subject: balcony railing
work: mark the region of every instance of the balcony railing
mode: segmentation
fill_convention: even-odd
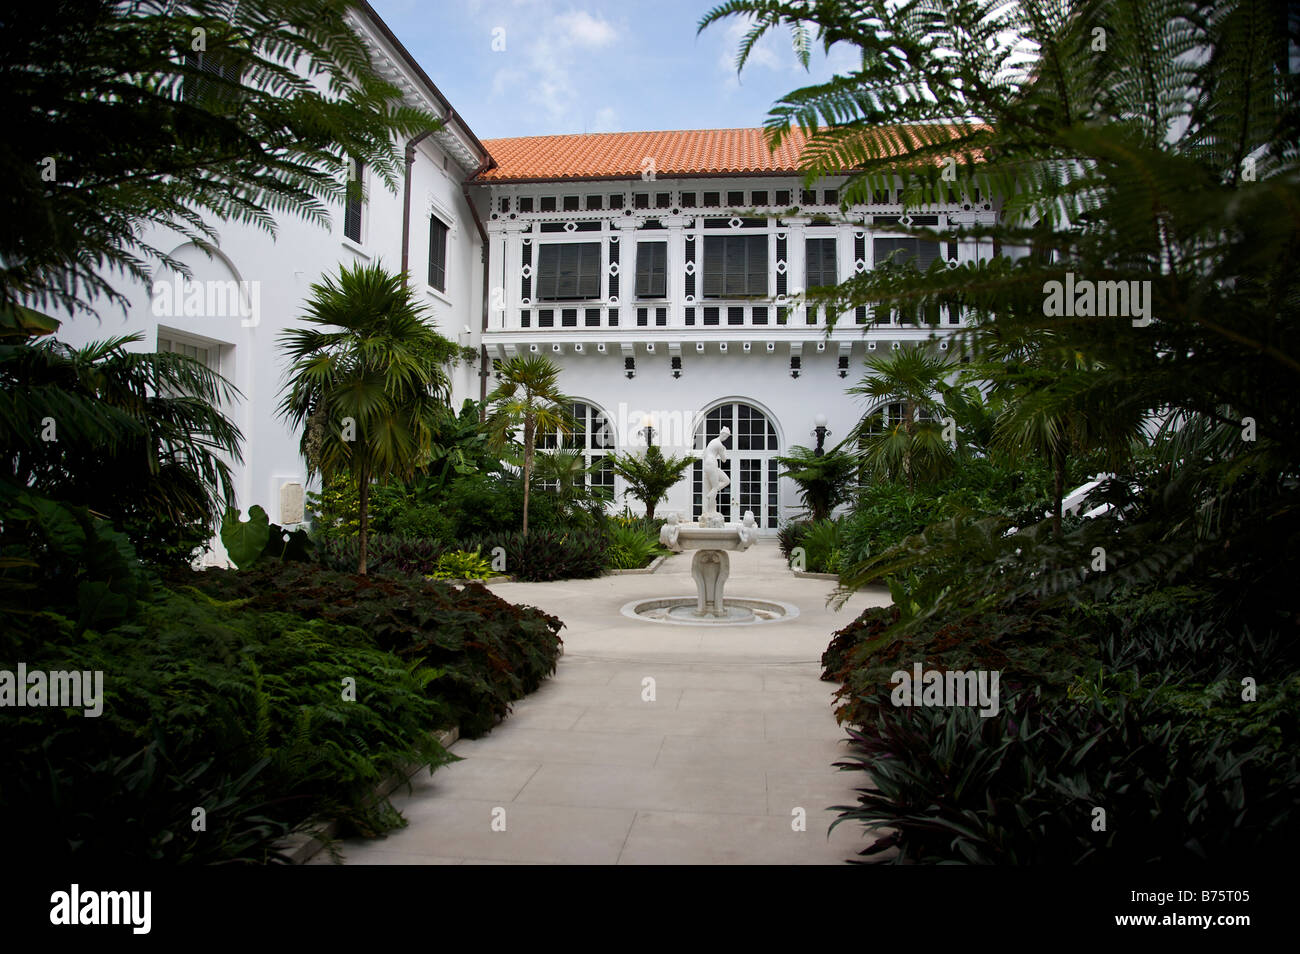
[[[672,307],[668,301],[656,301],[612,304],[598,301],[571,303],[530,304],[520,309],[517,326],[498,329],[510,331],[517,330],[644,328],[764,328],[825,327],[828,310],[824,305],[795,307],[788,303],[744,301],[708,300],[684,304],[680,325],[671,321]],[[892,313],[887,321],[877,321],[871,309],[861,307],[841,314],[838,322],[841,326],[866,325],[897,327],[925,327],[910,321],[900,321],[898,313]],[[943,308],[939,312],[938,328],[956,328],[963,324],[956,309]]]

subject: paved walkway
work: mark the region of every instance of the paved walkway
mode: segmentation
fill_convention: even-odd
[[[535,605],[563,619],[565,648],[556,676],[516,706],[513,714],[483,739],[458,741],[451,750],[465,760],[416,777],[412,792],[393,799],[410,824],[385,838],[344,843],[347,863],[396,864],[523,863],[719,864],[740,863],[801,864],[841,863],[865,844],[860,826],[848,823],[826,836],[834,804],[852,804],[861,773],[841,773],[831,765],[847,751],[831,711],[832,684],[819,681],[819,659],[833,631],[847,624],[864,606],[888,604],[887,594],[858,594],[838,613],[825,607],[832,581],[797,578],[786,569],[774,542],[764,541],[743,554],[733,554],[727,595],[775,599],[799,606],[798,619],[756,626],[708,629],[646,622],[620,616],[621,607],[633,599],[694,594],[688,554],[671,557],[656,574],[614,576],[582,581],[495,584],[493,590],[512,602]],[[806,811],[806,832],[792,831],[795,808]],[[643,701],[645,679],[654,679],[655,701]],[[494,830],[493,821],[504,809],[505,831]],[[329,863],[323,852],[312,863]]]

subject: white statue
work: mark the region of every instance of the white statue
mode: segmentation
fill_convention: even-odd
[[[730,429],[724,426],[718,436],[707,444],[702,464],[703,500],[703,511],[700,523],[721,523],[721,516],[717,510],[716,499],[719,492],[729,486],[730,480],[720,465],[727,460],[727,450],[723,442],[731,435]]]
[[[759,531],[752,511],[746,510],[743,517],[742,525],[739,532],[741,542],[745,548],[757,541]]]
[[[680,518],[678,513],[674,512],[669,515],[666,522],[661,526],[660,543],[669,548],[674,550],[678,549],[677,544],[678,537],[680,530],[679,522]]]

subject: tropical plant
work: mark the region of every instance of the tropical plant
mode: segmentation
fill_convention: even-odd
[[[573,401],[558,390],[559,369],[542,355],[518,355],[500,365],[500,382],[488,397],[489,411],[487,422],[488,429],[498,447],[502,447],[521,429],[523,459],[522,463],[523,495],[522,535],[528,535],[529,499],[537,437],[539,432],[571,433],[575,427],[568,409]]]
[[[486,579],[493,575],[491,563],[476,550],[471,551],[459,550],[447,552],[438,557],[431,578],[441,580],[477,580]]]
[[[864,471],[882,479],[905,481],[909,490],[915,489],[918,478],[924,483],[931,483],[951,471],[955,461],[955,433],[952,441],[945,439],[945,409],[938,394],[954,371],[944,358],[929,354],[921,346],[899,350],[886,357],[871,358],[867,363],[867,374],[847,393],[864,396],[878,410],[863,417],[846,443],[858,447]],[[897,420],[888,418],[887,408],[894,404],[902,405],[902,414]]]
[[[741,66],[769,30],[792,27],[806,62],[810,42],[852,47],[855,68],[785,96],[771,111],[767,126],[772,145],[803,134],[802,163],[808,180],[848,173],[838,195],[847,205],[869,203],[874,192],[900,189],[907,210],[956,201],[997,214],[977,228],[942,233],[920,226],[905,231],[926,241],[976,240],[1003,253],[953,264],[868,270],[831,290],[806,294],[833,317],[856,307],[891,307],[931,316],[936,306],[963,318],[966,351],[978,362],[986,330],[1008,340],[1050,331],[1058,361],[1022,396],[1027,406],[1006,419],[1005,436],[1043,437],[1040,446],[1085,445],[1099,415],[1123,424],[1151,419],[1207,437],[1207,441],[1163,442],[1159,467],[1121,460],[1116,483],[1104,492],[1127,519],[1084,531],[1109,553],[1121,546],[1127,555],[1103,573],[1081,574],[1078,544],[1067,527],[1013,541],[1025,558],[1017,565],[1000,557],[994,586],[1102,587],[1143,580],[1215,580],[1223,596],[1266,616],[1277,603],[1279,567],[1293,566],[1300,541],[1300,428],[1300,241],[1300,136],[1300,76],[1289,67],[1296,22],[1269,0],[1230,0],[1210,8],[1175,0],[1099,0],[1092,2],[868,3],[735,0],[706,13],[700,27],[735,15],[756,18],[739,49]]]
[[[371,482],[412,476],[418,464],[428,456],[438,422],[449,413],[447,402],[450,386],[444,366],[460,349],[435,331],[401,275],[391,274],[376,265],[343,267],[337,281],[330,275],[312,286],[303,320],[307,327],[293,327],[280,334],[280,346],[291,361],[290,384],[280,404],[280,414],[302,433],[301,449],[310,473],[319,472],[327,481],[346,474],[358,483],[359,574],[367,571],[368,507]]]
[[[790,454],[775,459],[787,469],[781,476],[793,479],[799,489],[800,499],[809,518],[814,521],[827,520],[835,508],[850,499],[853,486],[857,478],[859,465],[854,455],[844,452],[840,447],[821,453],[800,445],[790,447]]]
[[[639,569],[645,567],[662,551],[658,543],[658,539],[640,526],[623,526],[615,523],[610,529],[607,557],[610,569]]]
[[[76,348],[49,338],[35,342],[10,340],[0,344],[0,441],[7,449],[3,478],[20,487],[34,487],[47,496],[83,506],[117,523],[145,555],[155,552],[159,522],[188,530],[190,538],[210,536],[234,493],[229,461],[240,461],[241,431],[219,409],[239,395],[229,382],[197,360],[181,354],[132,351],[141,334],[118,337]]]
[[[654,521],[656,507],[667,495],[668,491],[685,477],[687,468],[696,460],[692,454],[664,456],[657,445],[650,444],[643,453],[631,452],[612,455],[611,465],[615,473],[628,483],[623,496],[631,496],[646,505],[646,520]]]
[[[586,481],[593,468],[587,464],[582,451],[569,448],[556,448],[537,452],[534,461],[534,478],[543,482],[546,490],[552,495],[563,511],[568,512],[594,499],[592,493],[586,486]]]
[[[110,282],[116,272],[147,283],[153,261],[185,271],[165,250],[178,244],[174,236],[161,246],[149,235],[179,235],[207,249],[218,243],[218,222],[233,220],[275,233],[275,214],[289,212],[328,227],[331,203],[342,198],[350,161],[358,159],[393,191],[403,176],[401,141],[440,125],[430,113],[405,105],[402,90],[379,75],[365,41],[352,22],[357,6],[350,0],[194,0],[179,8],[169,0],[135,2],[44,4],[9,11],[0,34],[0,69],[21,81],[8,84],[9,102],[21,120],[0,163],[7,186],[1,208],[7,227],[0,241],[0,330],[51,331],[57,322],[26,307],[92,310],[98,304],[126,305],[127,297]]]

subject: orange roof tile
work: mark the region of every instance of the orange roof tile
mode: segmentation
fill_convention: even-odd
[[[645,169],[647,157],[653,161],[656,176],[796,174],[806,138],[798,129],[791,132],[774,153],[767,147],[766,131],[760,128],[718,129],[536,136],[484,140],[484,144],[497,166],[479,177],[480,181],[499,182],[566,180],[639,177]]]

